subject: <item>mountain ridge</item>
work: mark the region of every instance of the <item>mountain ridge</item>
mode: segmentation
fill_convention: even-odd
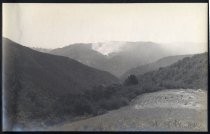
[[[107,71],[114,75],[118,77],[124,73],[126,71],[138,65],[140,65],[152,62],[166,55],[171,55],[162,47],[156,43],[150,42],[123,42],[123,45],[120,41],[120,44],[112,44],[112,46],[116,46],[120,47],[120,50],[116,52],[112,52],[107,55],[104,55],[97,51],[93,48],[94,44],[89,43],[89,44],[79,44],[70,45],[65,47],[52,50],[50,53],[69,57],[81,62],[82,63],[87,65],[98,69],[101,70]],[[108,44],[104,44],[104,46],[106,45]]]

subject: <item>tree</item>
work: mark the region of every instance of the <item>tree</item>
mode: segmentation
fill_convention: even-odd
[[[124,82],[124,84],[125,86],[136,85],[138,84],[138,80],[136,76],[135,75],[132,75],[128,76],[128,77]]]

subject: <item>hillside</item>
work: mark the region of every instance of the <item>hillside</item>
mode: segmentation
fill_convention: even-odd
[[[47,128],[46,130],[57,131],[207,131],[207,92],[203,90],[181,89],[173,90],[164,90],[156,92],[150,93],[146,93],[135,98],[129,105],[116,110],[111,111],[103,115],[70,123],[66,122],[66,123]]]
[[[137,75],[139,82],[140,86],[145,90],[156,90],[159,88],[171,89],[178,88],[191,88],[195,89],[199,88],[208,90],[207,89],[207,80],[208,68],[207,63],[208,58],[207,57],[207,53],[203,53],[201,54],[197,54],[191,57],[187,57],[167,67],[161,68],[158,70],[149,72],[142,75]]]
[[[29,124],[34,121],[52,120],[50,119],[58,120],[62,118],[66,115],[70,116],[74,116],[79,111],[74,111],[77,105],[74,101],[87,90],[91,90],[95,86],[104,85],[108,85],[114,83],[118,83],[118,79],[112,75],[107,72],[101,71],[95,69],[82,64],[72,59],[65,57],[52,55],[35,51],[26,47],[20,45],[8,39],[4,38],[3,41],[3,52],[4,68],[3,72],[4,84],[4,95],[6,115],[4,117],[8,119],[8,123],[18,123],[22,125]],[[63,106],[67,102],[73,106]]]
[[[132,74],[137,75],[144,74],[144,73],[152,71],[157,70],[161,67],[165,67],[170,65],[186,57],[190,57],[193,55],[178,55],[174,56],[170,56],[166,57],[160,59],[155,62],[140,66],[137,67],[129,70],[124,74],[121,77],[121,79],[125,79],[126,78],[130,75]]]
[[[73,44],[65,47],[52,50],[50,53],[69,57],[89,66],[102,70],[107,71],[118,77],[119,77],[128,70],[137,66],[149,63],[159,59],[160,58],[170,55],[161,45],[151,42],[110,42],[112,43],[106,42],[108,43],[104,43],[94,44],[96,43],[88,44]],[[110,52],[105,55],[102,54],[101,51]]]

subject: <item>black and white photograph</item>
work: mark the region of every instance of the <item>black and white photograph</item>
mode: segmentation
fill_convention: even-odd
[[[157,131],[195,131],[208,132],[208,126],[208,11],[208,3],[2,3],[2,127],[3,131],[80,131]]]

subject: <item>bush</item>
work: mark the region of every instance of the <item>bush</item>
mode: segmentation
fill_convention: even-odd
[[[124,84],[125,86],[136,85],[138,84],[138,80],[136,76],[135,75],[132,75],[128,76],[128,77],[124,82]]]

